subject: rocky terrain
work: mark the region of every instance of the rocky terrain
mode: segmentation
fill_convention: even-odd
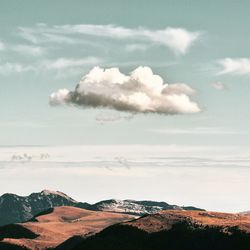
[[[117,200],[113,199],[101,201],[94,204],[90,204],[85,202],[79,202],[75,200],[63,193],[58,191],[43,190],[43,192],[33,193],[28,196],[20,196],[13,194],[5,194],[0,197],[0,225],[7,225],[7,224],[24,222],[28,220],[37,215],[37,214],[50,208],[62,206],[70,206],[82,208],[95,211],[106,211],[120,213],[125,213],[135,215],[142,215],[155,213],[162,210],[172,209],[177,210],[188,210],[199,209],[192,207],[182,207],[174,205],[171,205],[165,202],[145,201],[123,200]]]
[[[47,190],[43,190],[42,192],[37,193],[33,193],[30,195],[25,197],[7,193],[0,197],[0,225],[4,225],[12,223],[24,222],[30,219],[37,214],[49,208],[60,206],[74,206],[77,202],[63,193],[61,192],[56,192]]]
[[[203,210],[203,209],[192,207],[183,207],[175,205],[171,205],[165,202],[147,201],[125,200],[120,200],[110,199],[112,200],[107,200],[101,201],[93,205],[92,205],[91,209],[95,210],[106,211],[122,213],[126,213],[135,215],[139,215],[141,216],[147,214],[153,214],[158,212],[162,210]]]

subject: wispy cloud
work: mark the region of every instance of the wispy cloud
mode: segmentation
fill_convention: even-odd
[[[13,73],[21,73],[31,71],[36,71],[35,67],[31,65],[26,65],[19,63],[5,62],[7,63],[4,63],[0,64],[0,74],[3,75],[9,75]]]
[[[143,28],[137,28],[131,29],[120,26],[108,25],[88,25],[82,24],[84,25],[74,25],[56,26],[57,28],[69,33],[76,33],[89,35],[96,36],[108,37],[118,39],[138,39],[147,40],[154,43],[158,44],[163,45],[173,50],[178,53],[182,53],[182,54],[186,53],[189,48],[193,43],[199,37],[200,33],[198,32],[190,32],[185,29],[181,28],[173,28],[169,27],[164,29],[158,30],[151,30]]]
[[[41,56],[45,54],[45,49],[39,46],[25,45],[13,45],[8,48],[16,52],[21,53],[21,54],[31,56],[29,55],[36,56]]]
[[[0,51],[4,50],[5,48],[5,44],[4,43],[0,41]]]
[[[34,44],[39,44],[51,42],[52,43],[58,43],[75,44],[80,42],[80,40],[65,35],[65,34],[58,32],[56,28],[51,28],[49,27],[45,24],[37,24],[34,28],[26,27],[19,27],[19,29],[18,34],[24,39]]]
[[[226,88],[225,84],[221,83],[223,82],[218,81],[216,82],[212,82],[211,85],[214,89],[219,90],[225,90]]]
[[[134,118],[133,117],[134,115],[130,113],[129,114],[125,114],[117,112],[111,111],[103,111],[99,113],[98,113],[95,118],[97,122],[101,124],[113,122],[124,120],[129,121]]]
[[[139,51],[143,51],[147,50],[150,46],[142,43],[133,43],[135,44],[130,44],[126,45],[125,49],[130,52]]]
[[[83,36],[105,37],[110,39],[127,40],[139,41],[144,42],[148,42],[160,45],[167,47],[172,50],[176,53],[181,54],[185,54],[197,39],[200,37],[201,33],[197,31],[193,32],[187,30],[183,28],[176,28],[168,27],[164,29],[153,30],[145,28],[140,27],[136,28],[128,28],[120,26],[110,25],[100,25],[86,24],[53,26],[49,26],[45,24],[37,24],[34,28],[24,27],[19,27],[19,34],[25,39],[33,43],[37,44],[45,42],[72,43],[72,44],[81,42]],[[77,36],[74,39],[72,36],[73,34]]]
[[[88,57],[86,58],[81,59],[69,58],[59,58],[53,61],[46,61],[41,64],[45,65],[43,66],[50,70],[61,70],[69,68],[74,67],[74,68],[88,65],[92,65],[99,64],[101,60],[102,59],[100,59],[96,57]]]
[[[56,77],[65,77],[68,75],[72,75],[70,74],[79,72],[78,73],[82,72],[82,68],[84,67],[93,66],[102,62],[103,61],[99,58],[95,57],[87,57],[82,59],[76,58],[59,58],[52,60],[53,59],[47,60],[43,60],[36,63],[31,64],[19,63],[12,62],[0,63],[0,74],[3,75],[9,75],[14,73],[18,73],[31,72],[40,73],[46,71],[56,72]]]
[[[158,129],[151,129],[148,131],[155,133],[170,135],[220,135],[241,134],[241,132],[237,131],[229,130],[224,128],[210,127],[197,127],[193,128],[176,128]]]
[[[220,75],[226,74],[237,75],[250,75],[250,59],[248,58],[226,58],[218,61],[218,64],[223,68],[217,73]]]
[[[19,44],[7,43],[7,44],[0,41],[0,51],[12,52],[19,53],[23,55],[34,56],[41,56],[45,54],[46,50],[47,49],[40,46],[36,46],[28,44]]]

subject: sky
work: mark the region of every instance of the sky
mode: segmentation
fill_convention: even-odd
[[[214,3],[207,1],[185,0],[129,1],[111,0],[103,1],[91,0],[60,1],[2,0],[0,4],[0,180],[4,185],[0,193],[9,192],[25,194],[45,188],[59,189],[79,199],[93,202],[99,199],[112,197],[119,198],[154,199],[175,203],[196,205],[207,209],[229,211],[250,210],[250,201],[245,200],[243,191],[250,188],[248,183],[250,156],[248,152],[250,144],[249,80],[250,74],[250,35],[248,31],[250,1],[221,1]],[[90,159],[88,148],[94,149]],[[118,184],[120,192],[113,189]],[[92,184],[98,185],[92,191]],[[88,190],[84,195],[80,190]],[[147,157],[155,159],[148,162]],[[148,182],[152,183],[153,188],[149,187]],[[72,182],[77,186],[75,191]]]

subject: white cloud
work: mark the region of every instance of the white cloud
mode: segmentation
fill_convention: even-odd
[[[219,65],[223,68],[222,69],[218,74],[220,75],[224,74],[241,75],[250,75],[250,59],[248,58],[234,58],[236,59],[230,58],[226,58],[218,61]]]
[[[229,130],[224,128],[212,127],[196,127],[192,128],[177,128],[159,129],[151,129],[148,131],[161,134],[172,135],[220,135],[241,134],[241,132],[237,131]]]
[[[192,32],[187,30],[183,28],[176,28],[168,27],[164,29],[154,30],[138,27],[140,28],[128,28],[120,26],[110,25],[96,25],[88,24],[70,25],[54,26],[50,27],[44,24],[42,25],[38,25],[34,28],[20,27],[19,32],[22,37],[31,42],[37,44],[43,42],[71,43],[77,43],[81,42],[79,35],[89,36],[104,37],[121,40],[124,39],[132,39],[134,43],[134,41],[145,41],[156,44],[165,46],[177,53],[181,54],[185,54],[193,43],[200,37],[200,32]],[[78,35],[78,37],[72,38],[72,34]]]
[[[0,41],[0,51],[4,50],[5,48],[5,44],[4,43]]]
[[[25,45],[15,45],[17,46],[12,46],[11,48],[12,50],[22,54],[36,56],[42,56],[45,52],[45,50],[41,47],[37,46]]]
[[[34,28],[23,27],[19,27],[19,35],[24,39],[34,44],[38,44],[50,42],[53,43],[59,43],[74,44],[79,43],[79,40],[75,38],[68,37],[63,34],[57,34],[59,33],[55,29],[47,27],[47,25],[38,25]]]
[[[21,54],[31,56],[29,55],[36,56],[40,56],[44,55],[44,54],[46,50],[43,48],[39,46],[26,45],[22,44],[9,44],[7,45],[3,43],[0,40],[0,51],[3,50],[11,51],[13,52],[17,52]]]
[[[103,61],[99,58],[95,57],[87,57],[82,59],[72,58],[58,58],[54,60],[44,60],[40,62],[32,64],[17,63],[13,62],[0,63],[0,74],[3,75],[9,75],[15,73],[22,73],[30,71],[34,72],[39,73],[46,71],[52,71],[57,72],[56,77],[60,78],[62,77],[66,77],[69,75],[78,73],[83,70],[81,69],[84,67],[92,66],[98,64]]]
[[[81,59],[69,58],[59,58],[53,61],[47,61],[43,62],[43,65],[48,69],[62,70],[73,67],[79,67],[87,65],[94,65],[100,63],[101,61],[99,58],[95,57],[89,57]]]
[[[93,107],[101,107],[112,108],[116,110],[146,113],[146,112],[168,114],[191,113],[195,113],[201,111],[197,103],[190,100],[190,95],[194,94],[194,90],[186,84],[170,84],[164,83],[162,78],[158,75],[154,75],[152,71],[149,67],[144,67],[140,66],[133,71],[130,75],[125,75],[120,72],[118,68],[103,69],[99,67],[94,67],[89,73],[84,76],[76,87],[74,91],[68,92],[60,90],[50,95],[50,103],[53,105],[58,104],[62,104],[62,99],[65,104],[75,104],[80,106]]]
[[[200,32],[190,32],[185,29],[181,28],[173,28],[169,27],[161,30],[151,30],[143,28],[137,28],[131,29],[119,26],[109,25],[89,25],[83,24],[81,25],[72,25],[56,26],[57,28],[69,33],[76,33],[88,35],[97,36],[107,37],[119,39],[136,39],[147,40],[154,43],[163,45],[175,51],[175,52],[183,54],[186,53],[189,48],[196,39],[200,36]]]
[[[100,112],[100,113],[96,115],[95,119],[97,122],[102,124],[112,122],[123,120],[127,120],[128,121],[132,119],[133,118],[133,114],[123,114],[118,112],[110,111],[106,111],[104,112]]]
[[[5,62],[7,63],[0,64],[0,74],[3,75],[9,75],[13,73],[21,73],[30,71],[34,71],[37,69],[31,65],[24,65],[19,63],[15,63]]]
[[[214,89],[221,90],[227,89],[226,88],[226,86],[221,82],[218,81],[216,82],[211,83],[211,85]]]
[[[130,52],[139,51],[144,51],[148,49],[149,47],[148,45],[140,43],[136,43],[134,44],[130,44],[126,45],[125,49]]]
[[[184,29],[180,28],[167,28],[164,30],[160,30],[152,31],[146,30],[142,33],[145,37],[150,39],[155,42],[166,46],[173,50],[177,53],[185,54],[188,50],[189,48],[200,35],[200,33],[198,32],[190,32]]]
[[[69,97],[69,95],[70,91],[66,89],[61,89],[56,92],[51,94],[50,99],[50,104],[53,105],[59,105],[64,103],[70,100]]]

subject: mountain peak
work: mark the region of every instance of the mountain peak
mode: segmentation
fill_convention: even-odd
[[[45,189],[41,191],[41,194],[47,196],[51,195],[60,196],[73,202],[77,203],[77,201],[75,201],[75,200],[64,193],[59,191],[56,191]]]
[[[27,196],[20,196],[13,194],[3,194],[0,198],[0,225],[4,225],[12,223],[16,223],[26,221],[30,219],[37,214],[41,213],[41,212],[54,207],[63,206],[75,206],[79,203],[73,199],[65,194],[59,191],[43,190],[43,191],[31,194]]]

